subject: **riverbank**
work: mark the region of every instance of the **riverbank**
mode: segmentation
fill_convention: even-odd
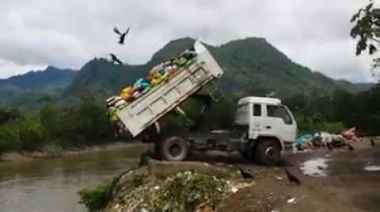
[[[203,157],[195,155],[191,162],[155,162],[152,167],[151,174],[144,173],[147,184],[133,189],[146,189],[153,195],[143,194],[149,196],[148,200],[155,197],[155,192],[160,193],[160,187],[166,183],[167,179],[162,172],[169,172],[173,173],[186,170],[193,170],[197,172],[206,173],[212,177],[216,174],[234,185],[235,189],[228,191],[222,203],[214,211],[212,206],[196,211],[221,212],[268,212],[272,211],[289,212],[293,211],[314,212],[331,212],[336,211],[359,212],[377,212],[380,207],[380,180],[379,169],[369,169],[368,166],[375,167],[380,167],[379,146],[371,147],[367,142],[353,143],[355,150],[339,149],[331,151],[325,150],[317,151],[305,154],[290,154],[285,157],[286,165],[274,167],[268,167],[249,164],[236,157],[210,156]],[[129,207],[128,201],[132,200],[130,194],[134,193],[127,175],[118,185],[118,191],[106,208],[106,212],[118,212]],[[296,185],[289,182],[285,173],[285,167],[302,181],[300,186]],[[254,179],[243,180],[238,171],[241,167],[249,170]],[[239,189],[238,185],[245,185]],[[138,195],[136,201],[141,200]],[[139,169],[134,173],[140,173]],[[188,185],[184,181],[182,185]]]
[[[80,147],[74,148],[63,149],[58,146],[53,145],[44,147],[41,151],[27,152],[16,151],[4,153],[0,158],[0,162],[15,161],[29,160],[38,159],[48,159],[61,157],[69,155],[73,155],[82,154],[93,152],[110,151],[121,149],[139,147],[144,148],[146,145],[136,140],[131,141],[117,141],[99,145],[89,146]]]

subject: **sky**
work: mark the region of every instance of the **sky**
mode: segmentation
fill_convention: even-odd
[[[171,40],[186,37],[200,38],[203,42],[213,45],[220,45],[229,41],[249,37],[263,37],[295,62],[336,79],[345,79],[356,82],[367,82],[376,80],[369,71],[371,59],[365,55],[357,57],[355,53],[355,41],[350,37],[351,17],[360,7],[367,4],[367,0],[257,0],[253,1],[243,0],[140,0],[71,0],[3,0],[0,9],[0,79],[34,70],[44,69],[48,65],[64,68],[78,69],[94,57],[105,57],[112,52],[129,64],[142,64],[148,61],[154,53]],[[130,26],[130,32],[126,37],[126,45],[117,45],[117,36],[113,31],[114,25],[123,30]]]

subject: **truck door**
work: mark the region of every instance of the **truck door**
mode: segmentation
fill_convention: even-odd
[[[264,130],[266,131],[266,134],[270,134],[279,136],[283,140],[286,142],[293,142],[295,139],[296,134],[297,126],[293,118],[293,117],[284,105],[266,105],[265,110],[266,108],[266,113]]]
[[[253,112],[249,115],[252,116],[249,118],[250,122],[250,133],[249,137],[253,139],[256,139],[259,133],[261,133],[263,130],[263,112],[262,114],[263,108],[262,108],[264,105],[256,103],[255,103],[251,105],[252,111]]]

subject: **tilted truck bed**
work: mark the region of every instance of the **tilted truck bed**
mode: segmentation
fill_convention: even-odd
[[[178,70],[172,78],[167,82],[155,87],[131,103],[121,107],[117,114],[120,120],[125,126],[131,134],[132,136],[136,136],[153,124],[188,98],[212,81],[222,76],[223,71],[207,49],[198,41],[195,41],[194,47],[197,53],[195,62],[188,67]]]

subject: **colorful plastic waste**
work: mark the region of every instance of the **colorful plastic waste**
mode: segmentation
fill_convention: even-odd
[[[344,138],[348,140],[351,140],[356,138],[356,128],[354,127],[350,128],[346,130],[345,130],[341,133]]]
[[[192,48],[186,50],[167,61],[159,64],[153,67],[149,72],[149,76],[145,78],[140,78],[132,85],[127,86],[123,88],[118,97],[111,97],[107,99],[107,108],[111,104],[113,104],[118,101],[123,100],[123,102],[131,103],[138,98],[145,92],[157,86],[170,80],[176,73],[181,67],[184,67],[192,63],[194,59],[197,55],[196,51]]]
[[[139,79],[134,83],[133,87],[139,91],[140,92],[141,92],[150,87],[150,83],[151,84],[149,80],[142,78]]]

